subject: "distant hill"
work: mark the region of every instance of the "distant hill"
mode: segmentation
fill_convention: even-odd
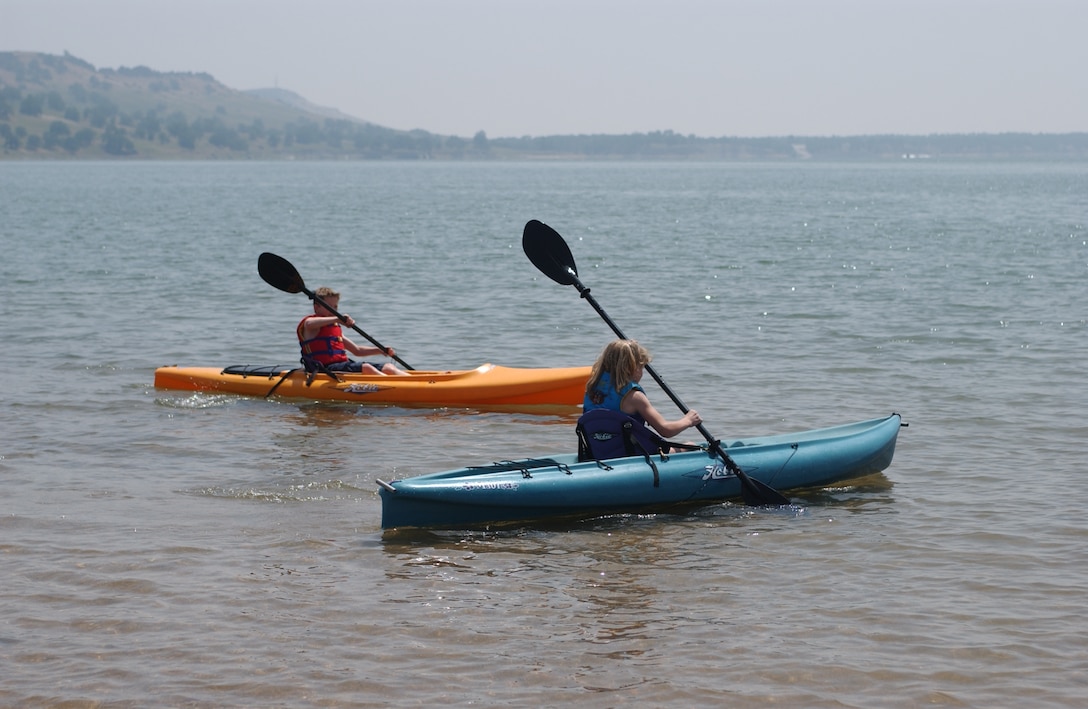
[[[295,92],[280,88],[263,88],[257,89],[245,90],[245,93],[265,100],[272,101],[287,105],[308,113],[338,120],[360,121],[359,119],[344,113],[337,109],[319,106],[309,101]]]
[[[99,158],[108,157],[162,159],[180,158],[251,159],[401,158],[410,159],[462,155],[473,147],[469,141],[454,137],[446,138],[421,131],[396,131],[314,105],[293,93],[275,88],[248,92],[231,89],[204,73],[157,72],[146,67],[101,69],[68,54],[62,56],[25,52],[0,52],[0,158]]]
[[[451,160],[546,159],[623,160],[783,160],[994,159],[1088,159],[1088,133],[1054,134],[986,134],[907,136],[892,135],[828,137],[706,138],[661,131],[642,134],[553,136],[489,139],[482,130],[470,139],[384,127],[311,103],[294,92],[278,88],[240,91],[225,86],[206,73],[160,72],[145,67],[100,69],[67,53],[62,56],[30,52],[0,52],[0,159],[428,159]]]

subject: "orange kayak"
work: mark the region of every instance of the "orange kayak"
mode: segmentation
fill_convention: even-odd
[[[432,408],[451,407],[510,407],[531,411],[532,407],[570,408],[581,406],[591,367],[547,368],[510,368],[487,363],[471,370],[433,371],[411,370],[408,376],[392,376],[349,373],[309,374],[302,369],[285,366],[233,366],[225,368],[164,366],[155,370],[154,383],[157,388],[191,391],[213,392],[265,397],[269,396]]]

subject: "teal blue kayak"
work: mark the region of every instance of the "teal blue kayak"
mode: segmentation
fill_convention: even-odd
[[[512,460],[439,472],[388,482],[378,479],[383,529],[408,527],[452,529],[475,528],[560,519],[586,519],[607,514],[665,512],[742,497],[741,482],[718,457],[703,449],[647,458],[643,456],[580,462],[576,453],[564,453],[542,458]],[[783,491],[823,486],[883,471],[891,464],[901,423],[899,413],[886,417],[796,433],[737,439],[722,448],[748,477]]]

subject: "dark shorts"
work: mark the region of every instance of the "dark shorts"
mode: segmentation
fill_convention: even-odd
[[[339,362],[326,365],[326,370],[338,372],[360,372],[365,364],[369,364],[380,372],[385,364],[381,363],[365,363],[361,361],[348,361],[346,362]]]

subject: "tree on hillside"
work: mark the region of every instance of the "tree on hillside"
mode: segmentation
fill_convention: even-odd
[[[0,138],[4,149],[12,151],[18,150],[21,146],[22,142],[20,137],[16,133],[7,123],[0,123]]]
[[[89,147],[94,143],[95,133],[91,128],[84,128],[62,142],[62,147],[70,153],[75,154],[81,149]]]
[[[137,152],[133,143],[123,128],[119,127],[116,123],[112,122],[105,127],[102,138],[102,146],[104,151],[108,154],[118,156],[133,155]]]
[[[291,142],[306,145],[316,144],[322,142],[323,136],[321,128],[317,123],[304,119],[296,123],[290,123],[285,126],[285,130],[287,133]]]
[[[63,121],[55,120],[49,126],[42,137],[44,148],[50,150],[55,149],[62,141],[70,136],[71,132],[67,124]]]
[[[15,105],[19,102],[20,97],[18,89],[11,87],[0,87],[0,120],[8,120],[10,117]]]
[[[20,104],[20,113],[33,117],[40,116],[44,108],[44,95],[30,93],[24,96]]]
[[[189,124],[184,114],[179,111],[175,111],[166,119],[166,131],[177,140],[179,147],[188,150],[194,150],[196,146],[197,132]]]
[[[85,115],[93,127],[98,128],[104,128],[108,122],[112,121],[117,115],[119,110],[117,105],[104,95],[92,92],[91,99],[92,106],[85,111]]]
[[[209,143],[217,147],[224,147],[232,150],[243,151],[247,151],[249,146],[247,140],[235,130],[218,121],[211,131],[208,140]]]
[[[47,107],[52,111],[56,113],[60,113],[64,111],[66,105],[60,93],[56,90],[52,90],[46,95],[45,100]]]
[[[162,126],[157,114],[152,108],[141,114],[134,115],[135,123],[133,134],[135,137],[148,140],[154,140],[160,133]]]

